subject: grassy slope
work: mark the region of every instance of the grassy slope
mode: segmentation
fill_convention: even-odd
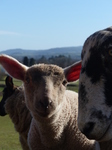
[[[0,150],[21,150],[21,146],[20,146],[18,133],[15,131],[14,126],[11,121],[11,120],[8,115],[4,117],[0,117]]]
[[[17,132],[15,131],[13,123],[12,124],[11,120],[8,115],[4,117],[1,117],[0,115],[0,150],[22,150],[21,146],[19,142],[19,136]],[[76,86],[68,86],[68,89],[78,91],[78,82],[74,85]],[[14,85],[16,85],[20,86],[21,84],[21,82],[19,82],[16,80],[14,80]],[[0,84],[4,84],[4,81],[0,81]],[[2,89],[4,88],[0,88],[0,91],[4,90]]]

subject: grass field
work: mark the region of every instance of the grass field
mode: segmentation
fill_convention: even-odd
[[[17,132],[15,131],[14,126],[11,121],[11,120],[8,115],[4,117],[0,117],[0,150],[22,150],[19,142],[19,137]]]
[[[4,117],[1,117],[0,115],[0,150],[22,150],[21,146],[19,142],[19,136],[17,132],[15,131],[13,123],[12,124],[11,120],[8,115]],[[78,81],[74,86],[74,83],[70,84],[67,88],[74,91],[74,90],[77,91],[78,91]],[[14,85],[20,86],[22,83],[16,80],[14,80]],[[3,81],[0,81],[0,85],[6,84],[5,83],[4,79]],[[3,87],[0,87],[0,93],[3,89]]]

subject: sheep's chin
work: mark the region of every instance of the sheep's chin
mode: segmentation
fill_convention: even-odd
[[[111,123],[107,128],[103,135],[98,139],[96,140],[99,142],[108,141],[112,139],[112,121]]]
[[[32,112],[33,116],[35,116],[37,118],[50,118],[52,115],[54,111],[53,110],[48,108],[49,109],[38,110],[40,109],[34,109],[36,110]]]

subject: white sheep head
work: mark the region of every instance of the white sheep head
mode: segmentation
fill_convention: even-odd
[[[79,77],[81,66],[81,62],[76,63],[64,69],[58,66],[49,64],[50,65],[44,64],[37,64],[30,67],[28,67],[22,64],[15,59],[6,55],[0,55],[0,63],[12,77],[16,78],[23,81],[24,85],[25,97],[26,104],[29,110],[31,111],[32,115],[36,118],[40,117],[44,117],[48,118],[52,116],[60,109],[60,106],[63,102],[65,98],[65,93],[67,81],[74,81],[78,79]]]
[[[112,27],[105,29],[94,33],[85,41],[82,52],[82,65],[79,82],[79,100],[78,125],[80,130],[90,139],[94,139],[100,141],[105,141],[111,139],[112,139]]]

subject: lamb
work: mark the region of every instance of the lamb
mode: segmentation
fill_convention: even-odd
[[[41,64],[35,65],[31,67],[27,67],[19,62],[13,58],[5,55],[0,55],[0,62],[9,74],[18,79],[22,80],[24,84],[24,88],[25,102],[27,107],[32,115],[32,119],[29,132],[28,133],[28,143],[31,150],[68,150],[88,150],[99,149],[99,146],[97,142],[93,140],[88,140],[79,130],[77,124],[77,116],[78,98],[78,94],[72,91],[66,90],[67,80],[72,81],[78,79],[80,71],[81,62],[76,63],[76,64],[69,67],[64,70],[57,66],[49,64],[49,65],[45,64]],[[76,71],[76,77],[74,74],[74,67]]]
[[[79,82],[79,99],[78,118],[78,126],[81,132],[87,136],[87,138],[92,139],[99,141],[100,147],[104,150],[108,150],[112,149],[112,27],[109,27],[109,28],[102,30],[96,32],[89,37],[87,39],[84,44],[82,52],[82,65]]]
[[[13,83],[13,79],[9,76],[7,76],[5,82],[6,85],[3,91],[3,97],[0,103],[0,115],[3,116],[7,114],[8,113],[13,122],[15,126],[16,131],[18,131],[20,136],[20,140],[22,147],[24,150],[28,150],[29,149],[27,143],[27,134],[30,126],[31,114],[30,116],[29,112],[24,103],[24,98],[23,91],[22,87],[15,87]],[[24,124],[22,123],[23,121],[24,123]],[[26,119],[23,118],[25,117]],[[6,105],[5,103],[6,101]],[[4,106],[5,104],[5,108]],[[23,110],[24,108],[24,112]]]
[[[6,86],[3,91],[3,97],[0,103],[0,115],[2,116],[6,116],[4,115],[9,114],[9,116],[14,124],[16,131],[19,132],[19,138],[21,145],[23,149],[24,150],[29,150],[29,148],[27,142],[28,133],[30,126],[31,120],[32,118],[30,113],[25,104],[24,96],[23,87],[16,87],[14,86],[12,78],[9,76],[8,75],[5,81],[6,82]]]

